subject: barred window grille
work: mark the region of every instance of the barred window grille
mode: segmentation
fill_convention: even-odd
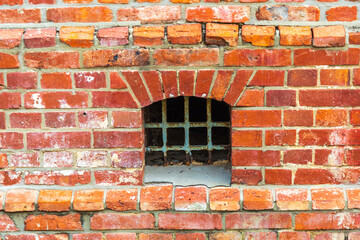
[[[213,164],[220,165],[224,165],[229,163],[230,156],[230,107],[225,103],[210,99],[205,99],[194,97],[178,97],[156,102],[144,109],[146,156],[145,154],[146,165],[153,166],[182,165],[209,165]]]

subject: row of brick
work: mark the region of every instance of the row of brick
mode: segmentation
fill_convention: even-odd
[[[174,187],[171,185],[164,185],[162,186],[144,186],[139,190],[134,188],[128,189],[122,189],[104,190],[100,189],[78,190],[74,191],[70,190],[35,190],[21,189],[9,190],[5,193],[0,191],[0,210],[7,212],[25,212],[38,210],[48,212],[81,211],[100,211],[106,209],[117,211],[158,211],[162,210],[189,211],[226,211],[251,210],[271,210],[275,209],[284,211],[293,210],[291,211],[356,209],[360,208],[360,189],[349,189],[334,188],[302,189],[243,189],[227,187],[208,188],[204,186],[186,187]],[[3,198],[5,198],[5,207],[2,206]]]
[[[152,61],[155,66],[187,66],[191,67],[210,66],[245,66],[249,67],[264,66],[270,66],[274,67],[285,66],[342,65],[359,65],[360,61],[360,48],[350,48],[346,50],[290,49],[246,49],[242,48],[231,50],[226,50],[223,59],[220,55],[220,50],[217,48],[206,48],[184,49],[178,48],[176,49],[160,49],[152,50],[151,57],[149,49],[115,49],[93,50],[82,52],[82,61],[80,61],[80,52],[74,51],[28,52],[24,53],[24,66],[31,68],[46,69],[59,68],[57,69],[71,68],[76,69],[82,66],[86,68],[105,67],[121,67],[150,66]],[[20,63],[18,54],[12,54],[0,52],[0,69],[20,68]],[[292,61],[292,55],[294,56]]]
[[[239,41],[239,32],[241,31],[242,43],[250,43],[255,46],[274,46],[274,42],[276,29],[275,26],[266,26],[244,25],[239,30],[239,26],[234,24],[227,24],[207,23],[205,26],[205,36],[203,37],[201,24],[194,24],[174,25],[166,27],[166,35],[164,26],[146,26],[134,27],[132,32],[134,45],[144,47],[164,45],[165,34],[169,43],[174,44],[200,44],[205,38],[205,43],[209,45],[222,45],[237,46]],[[334,26],[316,27],[312,29],[309,27],[295,27],[279,26],[280,45],[287,46],[307,46],[312,45],[316,47],[335,47],[344,46],[346,42],[346,32],[344,26]],[[0,29],[0,48],[11,49],[19,46],[23,37],[24,44],[26,48],[35,48],[52,47],[56,46],[56,28],[44,28],[40,29],[27,29],[24,34],[24,29]],[[65,43],[72,47],[77,47],[88,48],[94,46],[94,41],[95,27],[61,27],[59,33],[60,41]],[[116,27],[112,28],[99,29],[96,35],[99,40],[100,45],[112,47],[129,44],[129,27]],[[360,44],[360,33],[349,33],[349,44]]]
[[[41,16],[40,9],[36,8],[22,9],[0,9],[0,24],[5,23],[28,23],[53,22],[57,23],[62,22],[112,22],[114,18],[112,10],[106,6],[98,6],[96,7],[74,7],[52,8],[47,9],[46,14],[46,20],[42,20]],[[209,7],[205,6],[191,7],[186,7],[186,14],[185,19],[189,22],[210,22],[233,23],[243,23],[249,21],[251,15],[250,6],[229,6]],[[181,20],[181,6],[167,6],[157,6],[133,8],[121,8],[116,11],[117,21],[140,21],[144,23],[175,22]],[[269,20],[294,21],[319,21],[321,15],[319,6],[292,6],[280,5],[278,6],[264,6],[254,9],[255,16],[258,21]],[[358,10],[356,6],[342,6],[340,7],[332,7],[327,9],[326,14],[327,21],[344,21],[351,22],[357,20],[357,14]],[[183,3],[178,0],[170,0],[179,3]],[[193,0],[184,0],[187,1],[195,1]]]

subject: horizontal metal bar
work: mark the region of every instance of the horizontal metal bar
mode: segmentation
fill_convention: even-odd
[[[145,128],[162,128],[164,127],[169,128],[186,128],[185,123],[165,123],[167,124],[159,123],[146,123],[145,126]],[[207,126],[216,127],[230,127],[230,123],[228,122],[213,122],[209,123],[205,122],[198,122],[196,123],[189,123],[189,126],[192,127],[209,127]]]
[[[187,151],[185,150],[189,149],[184,146],[167,146],[166,149],[166,151]],[[209,150],[207,145],[200,145],[196,146],[192,145],[188,147],[191,150]],[[164,151],[164,148],[162,147],[154,146],[145,147],[147,152],[154,151]],[[214,145],[212,146],[213,150],[227,150],[229,149],[229,145]]]

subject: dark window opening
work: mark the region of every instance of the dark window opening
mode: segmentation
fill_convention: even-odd
[[[144,109],[146,156],[145,154],[146,165],[151,166],[186,165],[228,165],[230,157],[230,107],[225,103],[210,99],[205,99],[193,97],[179,97],[168,99],[152,104]]]

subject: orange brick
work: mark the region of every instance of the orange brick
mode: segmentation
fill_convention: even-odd
[[[8,212],[15,212],[30,211],[34,211],[35,209],[35,203],[37,199],[37,192],[39,192],[35,190],[21,189],[17,189],[13,190],[9,190],[6,192],[5,205],[5,211]]]
[[[324,189],[312,189],[311,191],[312,203],[312,209],[315,210],[327,210],[340,209],[344,209],[345,205],[345,201],[343,189],[327,188],[326,189],[322,188]]]
[[[359,126],[360,124],[360,109],[352,109],[354,110],[350,110],[350,124],[354,125],[355,126]]]
[[[348,208],[351,209],[355,209],[353,208],[359,209],[360,207],[360,189],[347,189],[346,192],[348,203]]]
[[[104,205],[103,201],[104,197],[104,190],[92,189],[90,190],[80,190],[75,192],[74,196],[73,207],[75,211],[93,211],[102,210],[104,209]]]
[[[202,28],[201,24],[184,24],[182,25],[172,25],[167,27],[167,36],[169,43],[174,44],[196,44],[201,42],[202,40]]]
[[[231,140],[232,146],[237,147],[241,146],[244,147],[261,147],[262,145],[262,131],[260,130],[253,131],[249,130],[244,130],[240,131],[232,131],[232,136]]]
[[[345,44],[345,36],[346,38],[345,30],[344,26],[340,25],[336,26],[332,26],[318,27],[313,28],[313,45],[317,47],[323,47],[340,46],[344,46]]]
[[[0,210],[3,210],[3,201],[5,194],[3,191],[0,191]]]
[[[113,210],[120,211],[136,210],[137,204],[138,189],[117,189],[115,190],[109,190],[107,191],[106,200],[106,207]]]
[[[175,190],[175,210],[180,211],[202,211],[206,210],[207,206],[207,188],[203,186],[196,186],[192,187],[177,187]]]
[[[269,209],[273,209],[274,206],[273,203],[272,191],[267,189],[244,189],[243,192],[243,206],[245,210],[258,210]]]
[[[351,32],[353,33],[349,33],[349,44],[354,44],[359,45],[360,43],[360,32]]]
[[[349,85],[350,76],[350,72],[349,69],[322,69],[320,72],[320,84],[323,85],[343,86]]]
[[[316,125],[321,126],[342,126],[347,124],[347,110],[343,109],[318,109],[316,113]]]
[[[230,231],[226,231],[228,232],[223,232],[213,233],[209,235],[209,240],[241,240],[241,234],[240,232]],[[253,238],[248,238],[251,239]]]
[[[164,186],[146,186],[141,189],[140,202],[140,207],[142,211],[160,210],[171,209],[172,197],[173,186],[171,185],[166,185]]]
[[[85,3],[90,3],[94,0],[63,0],[64,2],[65,3],[70,4]]]
[[[20,45],[22,36],[23,36],[24,29],[0,29],[0,48],[10,49],[16,47]]]
[[[274,45],[275,27],[273,26],[262,26],[244,25],[242,28],[242,38],[244,42],[250,42],[252,45],[257,46],[272,46]]]
[[[341,6],[339,7],[335,7],[331,8],[326,11],[326,17],[328,21],[347,21],[349,22],[358,20],[357,19],[357,7],[355,6],[351,7],[345,6]]]
[[[206,34],[205,43],[211,45],[222,45],[237,46],[239,33],[239,29],[238,25],[230,24],[225,24],[207,23],[206,26]]]
[[[214,189],[210,189],[209,197],[210,205],[210,209],[216,211],[236,211],[240,209],[240,203],[239,205],[240,197],[240,190],[236,188],[212,188]]]
[[[243,94],[237,103],[236,106],[255,107],[265,106],[264,105],[264,99],[265,94],[263,89],[247,89]]]
[[[169,0],[173,3],[178,3],[187,4],[196,3],[200,2],[200,0]]]
[[[308,210],[309,208],[308,190],[304,189],[277,189],[275,190],[276,200],[277,205],[279,209],[280,210]]]
[[[72,191],[66,190],[40,190],[38,201],[38,210],[41,211],[51,211],[49,212],[55,211],[53,212],[69,211],[70,209],[71,200],[72,196]]]
[[[312,41],[312,35],[311,28],[307,26],[303,27],[302,27],[301,27],[279,26],[280,36],[280,45],[289,46],[294,46],[311,45]]]
[[[65,43],[72,47],[76,47],[87,48],[92,46],[93,42],[95,27],[61,27],[60,32],[60,40]]]
[[[161,45],[163,44],[164,34],[165,28],[162,26],[156,26],[152,27],[134,27],[133,35],[134,39],[134,45],[143,46],[148,46]]]

